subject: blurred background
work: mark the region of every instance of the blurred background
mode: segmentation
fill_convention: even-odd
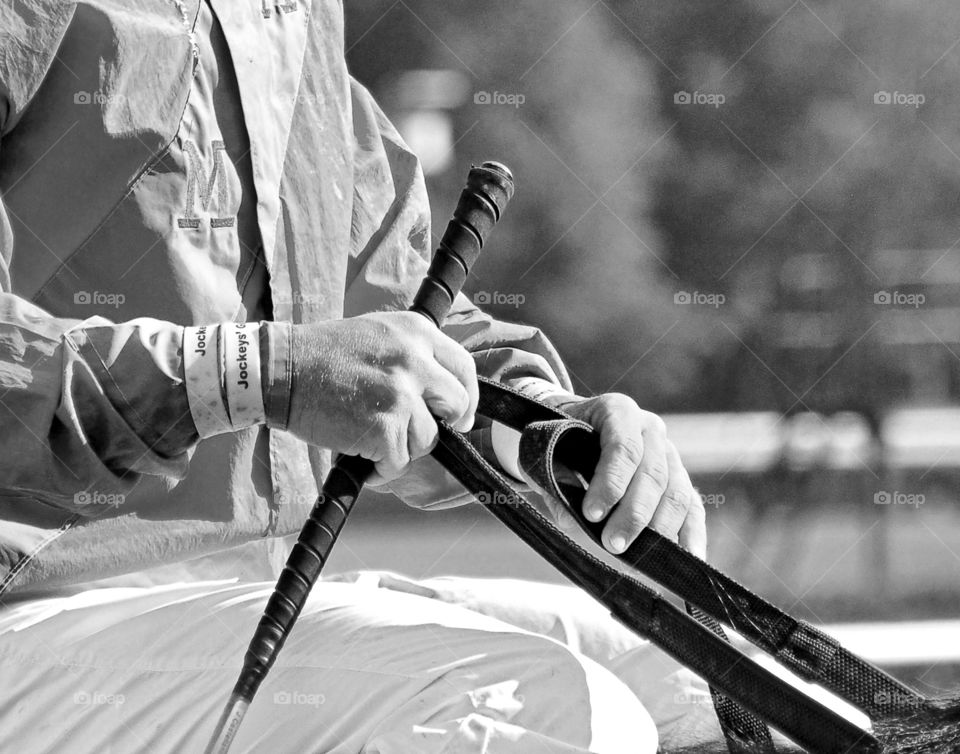
[[[558,346],[581,395],[620,391],[664,416],[708,507],[712,561],[783,606],[817,622],[960,618],[960,6],[948,0],[870,2],[807,0],[502,2],[354,0],[346,4],[348,60],[422,159],[434,207],[435,234],[441,232],[470,163],[496,158],[513,168],[518,194],[468,285],[470,295],[499,318],[538,324]],[[475,507],[444,513],[422,513],[394,505],[368,505],[354,522],[338,566],[388,568],[419,576],[442,573],[559,578]],[[399,526],[423,533],[415,548],[394,535]],[[914,674],[935,687],[937,676],[920,658]]]

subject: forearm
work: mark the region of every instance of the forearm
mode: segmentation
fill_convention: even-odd
[[[8,461],[0,467],[0,491],[30,491],[54,504],[69,504],[76,492],[93,487],[122,490],[131,487],[143,473],[180,479],[186,474],[190,452],[202,437],[191,409],[184,372],[183,326],[147,318],[116,324],[100,318],[81,321],[57,318],[10,293],[0,293],[0,412],[4,429],[0,436],[0,450]],[[257,342],[265,422],[284,427],[289,406],[290,382],[288,324],[266,323]],[[220,394],[219,380],[208,388]],[[234,431],[231,424],[221,430]]]

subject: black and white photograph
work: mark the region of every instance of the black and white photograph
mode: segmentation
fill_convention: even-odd
[[[446,0],[0,0],[0,753],[46,754],[960,754],[960,4],[947,0]]]

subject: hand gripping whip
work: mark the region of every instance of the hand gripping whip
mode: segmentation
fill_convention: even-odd
[[[276,659],[328,557],[357,498],[374,468],[373,462],[361,457],[340,455],[337,459],[287,561],[246,653],[242,671],[206,750],[207,754],[226,754],[250,703]],[[470,269],[477,259],[487,234],[498,221],[514,190],[512,174],[505,166],[495,162],[486,162],[469,170],[467,183],[410,310],[426,316],[439,326],[445,318]]]

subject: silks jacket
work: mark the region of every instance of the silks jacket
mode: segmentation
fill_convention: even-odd
[[[407,306],[426,268],[432,243],[424,184],[419,164],[365,90],[349,77],[344,61],[342,8],[335,0],[25,0],[0,3],[0,595],[27,592],[180,562],[250,543],[274,544],[300,528],[330,463],[329,453],[262,426],[197,441],[183,383],[180,347],[183,325],[264,320],[275,337],[287,323],[312,322]],[[502,379],[533,374],[570,386],[563,365],[538,329],[494,321],[460,297],[445,330],[475,354],[480,373]],[[397,486],[408,501],[420,505],[454,498],[462,491],[427,458]],[[284,338],[268,338],[266,401],[280,404],[289,398],[290,366]]]

